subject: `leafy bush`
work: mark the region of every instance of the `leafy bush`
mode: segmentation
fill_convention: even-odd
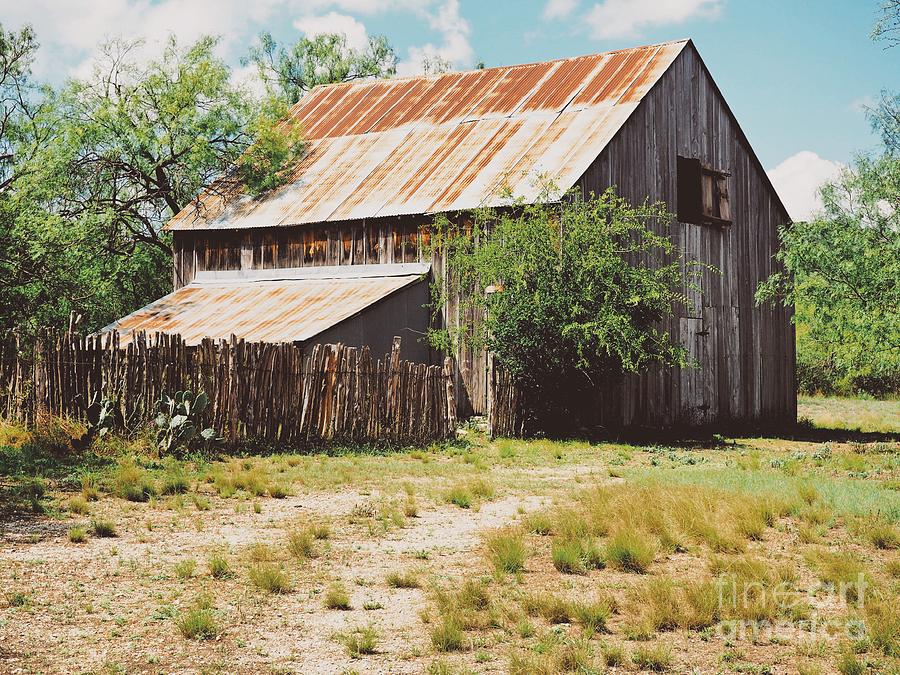
[[[597,383],[620,377],[623,373],[643,371],[652,364],[686,365],[686,351],[663,330],[663,320],[673,314],[673,308],[687,303],[682,291],[685,266],[667,232],[671,217],[662,204],[631,206],[611,189],[600,195],[567,195],[560,204],[538,203],[501,211],[487,209],[473,213],[471,227],[454,227],[446,218],[437,220],[433,246],[444,251],[450,272],[447,282],[435,281],[433,306],[442,307],[444,298],[457,294],[464,299],[459,328],[436,330],[429,335],[433,346],[444,349],[462,343],[478,348],[487,347],[523,392],[528,414],[525,430],[567,434],[581,422],[592,422]],[[660,264],[649,267],[637,261],[653,256]]]

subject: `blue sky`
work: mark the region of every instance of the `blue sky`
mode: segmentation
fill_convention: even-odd
[[[863,108],[877,99],[882,88],[900,88],[900,47],[888,50],[868,38],[880,0],[353,0],[30,0],[0,0],[0,19],[7,29],[31,22],[43,46],[37,74],[53,82],[87,73],[96,43],[111,36],[147,37],[150,50],[171,32],[187,42],[206,32],[223,35],[220,54],[237,68],[249,41],[263,28],[272,31],[280,40],[291,41],[306,33],[345,31],[352,42],[362,43],[366,35],[385,34],[397,48],[402,73],[417,72],[425,55],[437,55],[464,69],[481,59],[489,66],[537,61],[687,37],[692,38],[795,218],[805,216],[815,205],[814,187],[849,161],[855,152],[876,147]]]

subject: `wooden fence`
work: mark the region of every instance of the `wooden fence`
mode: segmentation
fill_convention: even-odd
[[[394,339],[392,352],[376,360],[368,349],[334,345],[315,345],[303,351],[294,344],[249,343],[236,339],[215,341],[207,339],[197,346],[187,346],[178,334],[139,334],[123,348],[117,333],[85,337],[67,333],[44,336],[28,348],[11,335],[0,341],[0,417],[29,423],[44,415],[84,418],[87,404],[97,396],[115,401],[121,422],[130,429],[150,421],[155,415],[155,406],[163,392],[172,395],[178,390],[204,391],[211,400],[203,421],[214,428],[230,445],[251,438],[283,446],[301,447],[324,443],[371,443],[416,444],[454,437],[456,424],[456,410],[451,359],[446,359],[442,368],[400,360],[400,337]]]
[[[491,382],[488,420],[489,432],[492,437],[521,437],[523,433],[524,418],[520,391],[515,385],[512,377],[495,364],[490,371],[490,382]]]

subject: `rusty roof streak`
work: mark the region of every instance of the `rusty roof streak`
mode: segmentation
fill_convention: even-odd
[[[102,329],[120,331],[123,346],[129,342],[134,331],[179,333],[188,345],[197,345],[203,338],[226,339],[233,334],[248,341],[287,342],[307,340],[361,311],[390,294],[420,280],[421,274],[360,278],[285,279],[237,282],[229,281],[194,283],[180,289]]]
[[[290,183],[259,199],[239,195],[225,204],[210,191],[198,198],[204,208],[186,207],[167,224],[169,230],[207,230],[294,225],[404,214],[431,213],[505,204],[505,188],[528,201],[539,196],[541,179],[551,180],[561,192],[572,187],[686,45],[687,40],[547,62],[420,77],[368,81],[316,87],[291,109],[290,116],[301,125],[308,143],[307,154],[292,171]]]

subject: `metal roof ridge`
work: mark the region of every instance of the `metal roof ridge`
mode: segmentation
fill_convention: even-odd
[[[693,38],[680,38],[656,43],[646,44],[599,52],[595,52],[553,59],[514,64],[500,65],[479,69],[455,70],[429,75],[424,74],[353,80],[342,82],[316,85],[308,91],[333,87],[349,87],[365,85],[377,82],[401,82],[413,80],[435,80],[450,75],[460,75],[477,72],[501,69],[508,69],[563,62],[577,59],[602,56],[656,47],[657,48],[678,44],[687,44]],[[302,98],[292,105],[292,107],[302,102]]]

